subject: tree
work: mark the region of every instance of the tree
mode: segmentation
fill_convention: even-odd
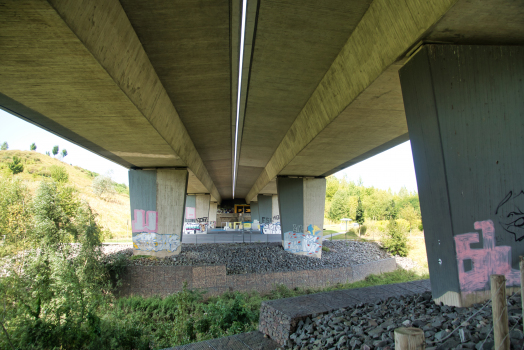
[[[360,197],[358,197],[358,202],[356,211],[356,215],[355,219],[356,221],[359,225],[359,236],[360,234],[360,228],[361,226],[364,222],[364,211]]]
[[[388,226],[388,237],[384,240],[383,244],[386,250],[392,254],[397,255],[402,257],[406,257],[408,253],[408,249],[407,240],[406,234],[400,229],[397,223],[394,219],[390,219]]]
[[[52,153],[55,157],[58,153],[59,151],[59,146],[57,145],[55,145],[52,149]]]
[[[63,149],[61,153],[62,157],[63,158],[68,155],[68,153],[66,149]]]
[[[44,153],[48,156],[50,156],[50,152],[48,151],[47,151]]]
[[[92,183],[93,193],[99,197],[101,197],[104,195],[112,196],[115,193],[114,184],[110,176],[100,175],[94,179]]]
[[[8,144],[7,142],[3,142],[0,148],[0,150],[8,150],[9,148]]]
[[[419,219],[419,216],[417,212],[412,206],[408,205],[406,206],[400,210],[399,215],[402,218],[409,222],[410,229],[410,233],[412,231],[413,225],[414,227]]]
[[[14,175],[23,172],[24,167],[23,166],[21,163],[21,158],[16,156],[13,156],[13,161],[7,164],[9,168],[13,174]]]
[[[35,143],[32,143],[30,146],[30,150],[32,151],[36,151],[37,147]]]
[[[327,201],[331,201],[336,192],[338,191],[339,187],[339,180],[334,176],[328,176],[326,180],[326,199]]]
[[[394,200],[392,199],[386,209],[386,215],[388,218],[389,219],[396,219],[398,215],[398,208],[397,208]]]

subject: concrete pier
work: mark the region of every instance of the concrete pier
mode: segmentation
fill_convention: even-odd
[[[277,180],[277,188],[279,199],[280,215],[282,230],[282,241],[285,250],[296,254],[313,256],[321,258],[326,185],[326,178],[299,178],[279,177]]]
[[[132,223],[132,232],[134,255],[148,255],[162,257],[179,254],[181,247],[181,243],[188,173],[186,169],[179,170],[173,169],[160,169],[156,170],[129,170],[130,196]]]
[[[524,208],[524,197],[522,177],[524,170],[522,151],[524,147],[524,46],[425,45],[399,71],[417,178],[433,296],[438,301],[457,306],[467,306],[490,297],[490,274],[505,274],[508,287],[518,287],[520,283],[518,259],[524,252],[524,215],[520,208]]]

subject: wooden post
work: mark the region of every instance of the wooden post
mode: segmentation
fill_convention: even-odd
[[[524,288],[524,256],[521,255],[519,258],[520,278],[520,299],[522,302],[522,318],[524,321],[524,292],[523,294]],[[524,324],[523,326],[523,332],[524,330]]]
[[[505,284],[506,280],[504,275],[491,275],[491,284],[492,306],[494,338],[495,341],[494,348],[502,350],[509,350],[510,348],[509,328],[507,307],[506,293]]]
[[[421,329],[412,327],[401,327],[394,330],[395,344],[395,349],[400,350],[425,350],[425,340],[424,333]]]

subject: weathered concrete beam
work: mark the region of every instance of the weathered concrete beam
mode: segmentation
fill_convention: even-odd
[[[49,0],[49,2],[69,27],[130,100],[187,165],[202,183],[217,200],[221,202],[221,197],[176,110],[154,69],[119,1],[115,0]]]
[[[387,68],[401,57],[452,7],[456,0],[442,0],[436,1],[410,0],[403,2],[391,0],[376,0],[371,5],[322,80],[300,113],[246,197],[247,202],[253,199],[268,182],[277,176],[292,159],[309,143]]]

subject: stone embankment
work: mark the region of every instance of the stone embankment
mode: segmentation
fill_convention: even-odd
[[[342,268],[390,258],[389,254],[379,248],[378,244],[366,242],[339,241],[335,242],[324,242],[325,251],[322,252],[322,258],[320,259],[292,254],[284,250],[280,244],[264,244],[258,243],[244,244],[183,245],[180,255],[171,257],[151,259],[147,257],[130,259],[128,264],[132,266],[202,266],[225,265],[228,275],[235,274],[281,272],[304,270]],[[117,254],[123,254],[130,258],[134,254],[130,245],[120,247],[115,245],[104,246],[104,252],[108,255],[107,260],[114,259]]]
[[[339,349],[388,350],[394,348],[394,329],[401,327],[417,327],[424,331],[426,342],[426,350],[447,349],[492,349],[494,345],[492,327],[493,323],[490,301],[467,308],[462,308],[436,305],[432,299],[430,291],[421,294],[393,297],[373,303],[357,304],[347,308],[343,308],[330,313],[307,318],[298,322],[296,331],[292,333],[283,348],[288,349]],[[522,328],[522,309],[520,293],[508,297],[508,307],[511,345],[513,349],[522,349],[524,344]]]

